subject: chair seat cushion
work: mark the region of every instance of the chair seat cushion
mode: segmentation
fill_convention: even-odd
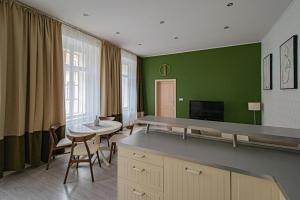
[[[72,140],[71,142],[68,138],[64,138],[60,140],[59,141],[56,146],[57,147],[65,147],[73,145],[72,144]]]
[[[84,143],[82,143],[78,144],[77,146],[75,146],[74,150],[73,155],[78,156],[83,156],[88,155],[86,148]],[[90,154],[95,154],[99,149],[99,144],[92,144],[88,143],[89,151],[90,149]]]

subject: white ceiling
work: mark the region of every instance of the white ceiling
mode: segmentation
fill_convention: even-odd
[[[149,56],[203,49],[249,43],[261,41],[264,36],[288,6],[292,0],[62,0],[21,0],[21,2],[41,10],[51,15],[91,33],[99,37],[110,41],[125,49],[142,56]],[[225,6],[229,2],[233,2],[235,6],[229,7]],[[224,31],[224,26],[230,26],[230,29]],[[84,18],[83,13],[88,13],[90,16]],[[159,22],[162,20],[166,22],[162,26]],[[180,38],[176,41],[174,37]],[[119,36],[115,32],[120,32]]]

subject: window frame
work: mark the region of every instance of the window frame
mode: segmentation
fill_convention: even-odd
[[[82,52],[75,51],[70,48],[65,47],[64,49],[63,47],[64,58],[65,60],[66,59],[65,52],[66,51],[68,51],[69,55],[69,65],[64,59],[64,77],[66,77],[66,72],[69,72],[69,90],[68,92],[69,96],[68,100],[65,96],[65,105],[67,100],[68,101],[69,101],[68,105],[69,109],[69,114],[65,113],[66,119],[67,122],[79,119],[86,115],[86,112],[83,108],[83,112],[79,112],[79,106],[78,107],[78,113],[74,113],[74,102],[77,100],[79,105],[79,100],[80,102],[79,93],[80,89],[79,88],[80,87],[79,80],[80,72],[82,72],[86,75],[87,69],[84,65],[84,53]],[[81,54],[82,60],[82,66],[80,66],[80,55],[79,56],[78,63],[77,67],[74,63],[74,56],[77,52],[77,54]],[[78,74],[78,83],[79,84],[75,85],[75,81],[74,78],[76,71]],[[75,94],[75,86],[79,86],[78,87],[78,98],[76,99]],[[66,93],[67,82],[66,84],[66,80],[64,84],[65,90]]]

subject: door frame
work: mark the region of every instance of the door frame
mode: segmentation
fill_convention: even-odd
[[[176,79],[156,79],[155,82],[155,116],[157,116],[158,112],[158,106],[157,108],[158,101],[157,96],[158,98],[157,92],[158,94],[158,84],[162,82],[173,82],[175,85],[174,90],[175,98],[174,107],[175,113],[174,111],[175,115],[175,116],[172,117],[176,118],[177,112],[176,107],[177,97],[176,90],[177,86]]]

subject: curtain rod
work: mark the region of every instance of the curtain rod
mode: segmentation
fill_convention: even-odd
[[[33,10],[40,14],[50,18],[59,22],[65,25],[83,33],[92,37],[99,40],[103,41],[107,41],[111,43],[113,43],[112,42],[101,38],[95,35],[80,28],[62,20],[58,18],[48,14],[38,9],[28,5],[24,3],[19,1],[19,0],[14,1],[21,6],[28,9]],[[120,48],[124,50],[137,56],[136,54],[126,49],[119,47]],[[116,46],[118,46],[117,44]]]

